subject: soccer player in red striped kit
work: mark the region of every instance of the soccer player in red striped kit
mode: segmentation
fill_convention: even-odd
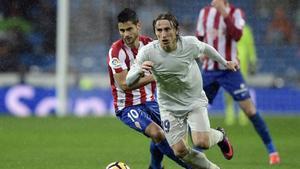
[[[108,68],[116,116],[126,125],[152,139],[150,145],[151,161],[149,169],[162,169],[162,165],[163,155],[166,155],[182,167],[189,169],[189,167],[178,158],[170,147],[166,139],[163,131],[161,127],[161,122],[158,103],[155,100],[156,84],[152,75],[146,76],[142,78],[134,85],[129,87],[126,83],[126,79],[127,73],[133,64],[139,49],[153,40],[150,37],[139,35],[140,28],[142,27],[134,10],[126,8],[118,14],[118,28],[121,38],[112,44],[107,59]],[[129,142],[125,144],[131,144]]]
[[[233,72],[228,70],[222,65],[206,57],[203,61],[202,68],[203,86],[210,103],[211,105],[220,87],[223,87],[238,103],[241,108],[250,120],[258,134],[262,140],[269,154],[269,163],[272,165],[280,163],[280,157],[273,143],[266,124],[251,100],[248,88],[240,72],[240,71]],[[212,0],[211,5],[200,10],[199,16],[197,24],[196,35],[198,39],[211,45],[228,61],[238,61],[237,42],[241,37],[243,32],[242,32],[245,21],[243,17],[243,11],[240,9],[235,7],[226,0]]]

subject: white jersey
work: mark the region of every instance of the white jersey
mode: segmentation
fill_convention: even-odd
[[[137,64],[141,65],[145,61],[151,61],[154,63],[153,67],[152,72],[157,82],[158,93],[158,102],[161,110],[169,111],[179,116],[183,115],[199,107],[207,106],[208,102],[207,98],[203,90],[202,77],[198,66],[196,60],[203,52],[205,47],[205,43],[198,41],[197,37],[187,36],[183,36],[185,37],[180,37],[177,43],[177,48],[175,51],[168,53],[163,50],[160,46],[157,40],[150,43],[142,48],[139,52],[137,56]]]

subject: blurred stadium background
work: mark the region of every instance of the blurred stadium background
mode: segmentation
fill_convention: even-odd
[[[153,36],[151,24],[154,17],[161,11],[170,11],[177,16],[181,24],[181,34],[186,35],[194,35],[198,14],[201,7],[209,4],[210,0],[81,0],[0,0],[0,160],[0,168],[7,169],[41,169],[64,169],[103,168],[112,161],[120,160],[129,164],[132,169],[145,169],[149,162],[148,140],[129,129],[113,117],[112,98],[107,74],[106,57],[111,43],[119,38],[116,23],[116,16],[123,7],[131,7],[137,11],[143,26],[143,33]],[[247,80],[254,92],[257,106],[260,111],[265,116],[282,158],[283,164],[272,168],[291,169],[300,168],[298,155],[299,143],[300,83],[300,0],[229,0],[245,11],[246,20],[252,28],[255,38],[258,61],[255,74],[251,75]],[[226,127],[236,148],[236,157],[229,163],[222,158],[217,150],[208,151],[207,155],[223,167],[234,169],[270,168],[267,164],[267,156],[261,143],[250,125],[243,127],[230,126]],[[210,108],[210,113],[217,116],[212,118],[212,126],[222,124],[224,112],[223,95],[219,94],[214,106]],[[64,118],[51,118],[57,114],[61,115],[58,110],[60,101],[58,96],[65,93],[63,89],[67,89],[67,100],[65,112],[68,116]],[[271,25],[276,15],[284,21],[279,23],[282,27],[278,30]],[[61,33],[57,41],[59,26],[67,26],[67,39]],[[60,9],[70,16],[62,25],[57,26],[57,21],[62,21],[67,16],[57,12]],[[168,168],[177,169],[174,164],[168,161],[164,164]],[[67,53],[64,49],[62,41],[68,42]],[[125,144],[121,144],[120,140],[129,140]],[[60,61],[67,61],[66,66]],[[61,52],[68,55],[57,55]],[[64,68],[67,72],[64,77]],[[37,116],[46,118],[34,118]]]
[[[99,116],[113,114],[106,62],[106,56],[111,43],[119,38],[116,25],[116,15],[123,7],[130,7],[138,11],[143,26],[143,33],[153,36],[151,24],[154,17],[161,11],[171,11],[177,16],[181,24],[181,34],[186,35],[194,35],[196,22],[200,7],[209,4],[210,0],[185,0],[184,2],[177,0],[172,1],[162,0],[73,0],[69,2],[68,37],[68,61],[65,67],[67,71],[66,79],[68,92],[67,112],[77,116],[94,115]],[[57,11],[60,1],[52,0],[0,0],[0,93],[1,97],[0,104],[0,114],[19,116],[45,116],[55,114],[58,103],[56,95],[56,74],[56,67],[59,61],[57,53]],[[247,21],[254,31],[258,60],[256,67],[256,73],[247,80],[256,93],[256,102],[258,107],[263,113],[282,114],[294,114],[300,112],[300,43],[299,31],[300,27],[300,0],[229,0],[245,11]],[[285,21],[289,23],[283,29],[271,31],[271,23],[275,16],[275,11],[281,12]],[[220,95],[210,112],[222,114],[223,110],[222,96]]]

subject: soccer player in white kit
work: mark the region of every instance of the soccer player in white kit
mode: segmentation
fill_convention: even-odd
[[[143,134],[147,137],[151,138],[150,147],[151,160],[150,162],[149,169],[163,169],[162,165],[163,155],[165,155],[184,168],[189,169],[191,168],[181,161],[182,160],[175,156],[173,151],[167,141],[162,128],[158,103],[155,98],[156,84],[152,76],[148,76],[139,80],[141,81],[130,87],[126,85],[126,76],[128,71],[134,63],[134,60],[140,48],[153,40],[151,38],[140,34],[141,24],[135,11],[129,8],[125,8],[117,15],[118,25],[118,30],[121,38],[113,43],[110,49],[107,57],[108,71],[110,79],[116,117],[126,125],[138,132]]]
[[[171,13],[165,13],[158,16],[153,22],[153,28],[158,40],[156,40],[141,48],[136,58],[136,62],[128,73],[126,79],[127,86],[133,85],[139,78],[152,72],[157,83],[158,91],[158,102],[160,107],[162,124],[166,137],[174,152],[181,159],[195,168],[218,169],[219,167],[207,159],[204,153],[191,149],[188,145],[186,139],[188,135],[188,126],[191,130],[191,135],[194,146],[204,148],[209,148],[218,143],[226,159],[231,159],[233,155],[233,150],[223,130],[211,129],[207,109],[208,101],[202,86],[202,79],[200,71],[196,61],[201,56],[206,55],[222,64],[231,70],[236,71],[238,66],[236,62],[227,61],[212,47],[200,41],[195,37],[189,36],[179,36],[178,20]]]

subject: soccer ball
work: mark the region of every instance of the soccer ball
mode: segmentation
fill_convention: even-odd
[[[107,169],[130,169],[130,167],[125,164],[125,163],[117,161],[118,162],[113,162],[109,164],[106,168]]]

